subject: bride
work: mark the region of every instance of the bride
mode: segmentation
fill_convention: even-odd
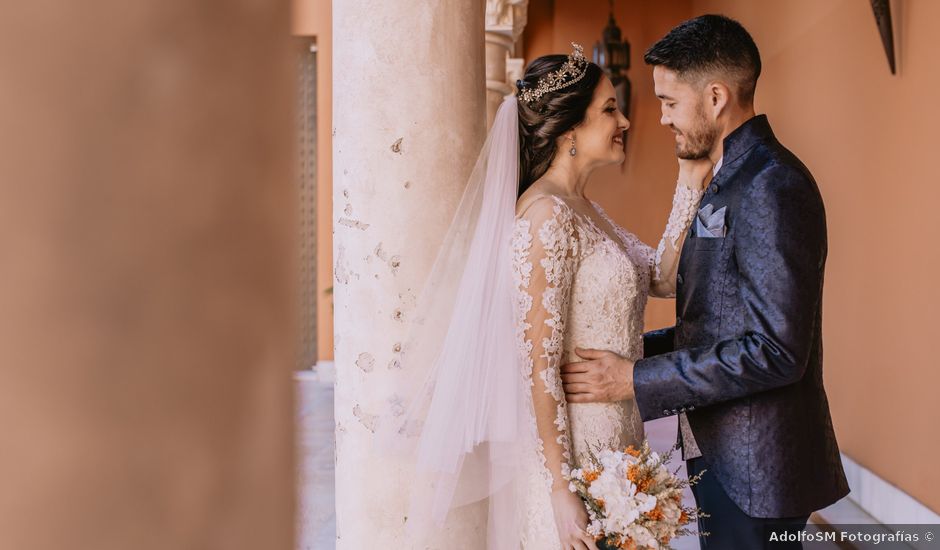
[[[533,61],[517,84],[520,93],[505,97],[422,294],[402,364],[418,377],[405,414],[392,427],[398,442],[407,441],[415,467],[407,528],[416,545],[445,524],[452,509],[486,501],[487,547],[540,550],[597,548],[585,529],[588,515],[578,496],[568,490],[567,471],[580,465],[589,449],[634,446],[643,440],[643,425],[634,402],[567,404],[559,372],[560,366],[591,354],[592,349],[611,350],[629,359],[641,359],[644,312],[648,296],[674,297],[677,262],[683,236],[695,213],[711,164],[707,161],[681,161],[672,209],[659,248],[653,249],[610,219],[599,205],[584,196],[589,176],[597,167],[624,162],[624,133],[630,124],[617,107],[613,85],[598,66],[586,60],[578,44],[571,55],[548,55]]]

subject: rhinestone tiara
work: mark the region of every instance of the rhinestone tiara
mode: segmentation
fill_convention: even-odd
[[[586,75],[587,62],[583,53],[583,47],[579,44],[571,42],[574,49],[560,69],[551,72],[540,78],[536,87],[531,88],[529,83],[523,80],[516,81],[520,91],[519,96],[527,105],[539,101],[544,94],[562,89],[579,81]]]

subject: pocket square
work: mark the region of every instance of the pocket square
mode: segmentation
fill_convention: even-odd
[[[695,226],[695,233],[697,237],[704,238],[718,238],[725,237],[726,233],[725,219],[726,207],[722,207],[714,211],[714,204],[707,204],[700,209],[697,214]]]

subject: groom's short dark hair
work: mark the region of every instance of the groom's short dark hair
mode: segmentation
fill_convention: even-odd
[[[673,29],[645,52],[644,60],[648,65],[664,67],[676,72],[680,78],[689,81],[698,81],[704,77],[720,74],[737,83],[740,102],[747,104],[753,101],[757,80],[761,71],[761,62],[758,48],[750,35],[739,22],[721,15],[704,15],[684,22]]]

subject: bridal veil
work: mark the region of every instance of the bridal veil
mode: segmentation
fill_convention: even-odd
[[[514,318],[511,243],[519,181],[519,148],[518,107],[515,95],[507,95],[501,104],[416,306],[411,332],[403,350],[402,365],[411,383],[404,388],[405,412],[380,431],[381,446],[405,452],[414,469],[406,531],[416,543],[442,527],[450,510],[487,499],[488,511],[487,537],[489,549],[518,548],[522,500],[516,494],[524,460],[530,460],[533,438],[530,423],[531,394],[527,379],[522,372]]]

